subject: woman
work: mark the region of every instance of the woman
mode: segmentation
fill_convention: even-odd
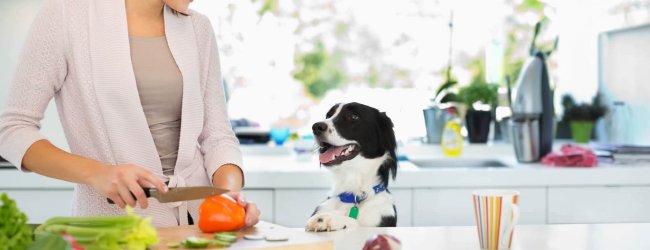
[[[242,159],[238,142],[229,124],[220,76],[218,52],[212,27],[207,17],[187,9],[191,0],[121,0],[99,1],[75,0],[46,0],[45,5],[37,17],[26,41],[7,104],[0,115],[0,154],[22,170],[76,183],[73,201],[73,215],[81,216],[122,214],[124,205],[136,206],[136,213],[152,217],[155,226],[188,225],[198,218],[198,210],[201,200],[164,204],[144,197],[142,187],[154,187],[162,191],[172,187],[213,185],[233,191],[232,195],[247,211],[246,225],[251,226],[258,222],[259,211],[253,203],[247,203],[239,191],[243,185]],[[49,143],[39,132],[39,122],[48,103],[54,96],[71,153],[65,152]],[[116,204],[107,204],[106,198],[112,199]]]

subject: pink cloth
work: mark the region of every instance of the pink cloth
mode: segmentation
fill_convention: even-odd
[[[552,152],[548,154],[542,159],[542,163],[546,165],[556,166],[577,167],[594,167],[598,164],[598,160],[596,156],[591,149],[585,148],[579,146],[568,144],[566,144],[561,147],[560,152]]]
[[[106,0],[97,1],[77,0],[47,0],[34,22],[25,43],[6,105],[0,114],[0,154],[16,166],[20,166],[26,150],[35,142],[44,138],[39,132],[41,119],[49,101],[54,98],[71,152],[109,164],[135,164],[146,168],[173,187],[182,186],[211,185],[211,176],[222,164],[231,163],[242,167],[242,157],[238,142],[229,123],[220,73],[218,51],[213,29],[207,17],[193,11],[187,16],[173,14],[170,8],[165,7],[164,14],[166,35],[170,49],[183,77],[182,117],[178,156],[174,176],[165,176],[140,103],[131,62],[124,1]],[[151,199],[147,210],[136,209],[135,213],[152,216],[155,226],[171,226],[186,223],[187,212],[197,219],[200,200],[171,204],[161,204]],[[85,216],[123,214],[124,211],[113,205],[87,185],[75,185],[72,215]]]

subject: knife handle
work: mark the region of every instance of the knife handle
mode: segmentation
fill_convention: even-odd
[[[144,192],[144,193],[147,198],[151,197],[151,189],[153,188],[148,188],[144,187],[142,188]],[[114,201],[109,198],[107,198],[108,203],[111,204],[115,204]],[[132,196],[134,200],[138,200],[137,199],[133,193],[131,193]]]

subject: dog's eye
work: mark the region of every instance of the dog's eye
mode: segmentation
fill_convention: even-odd
[[[360,117],[356,114],[349,114],[348,117],[349,120],[358,120],[359,118]]]

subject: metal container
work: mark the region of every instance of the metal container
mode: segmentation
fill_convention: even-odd
[[[551,152],[554,135],[554,114],[553,97],[550,85],[548,70],[546,64],[546,54],[542,52],[538,51],[523,64],[513,93],[512,110],[512,139],[517,157],[520,162],[534,162],[540,160],[540,158]]]
[[[446,124],[452,117],[446,109],[442,109],[438,107],[429,107],[428,109],[424,109],[423,111],[426,129],[427,137],[427,143],[432,144],[441,144],[441,136],[444,128]]]
[[[526,119],[524,120],[510,120],[510,127],[511,133],[510,137],[513,143],[517,160],[524,163],[531,162],[537,162],[540,158],[540,127],[538,119]]]

